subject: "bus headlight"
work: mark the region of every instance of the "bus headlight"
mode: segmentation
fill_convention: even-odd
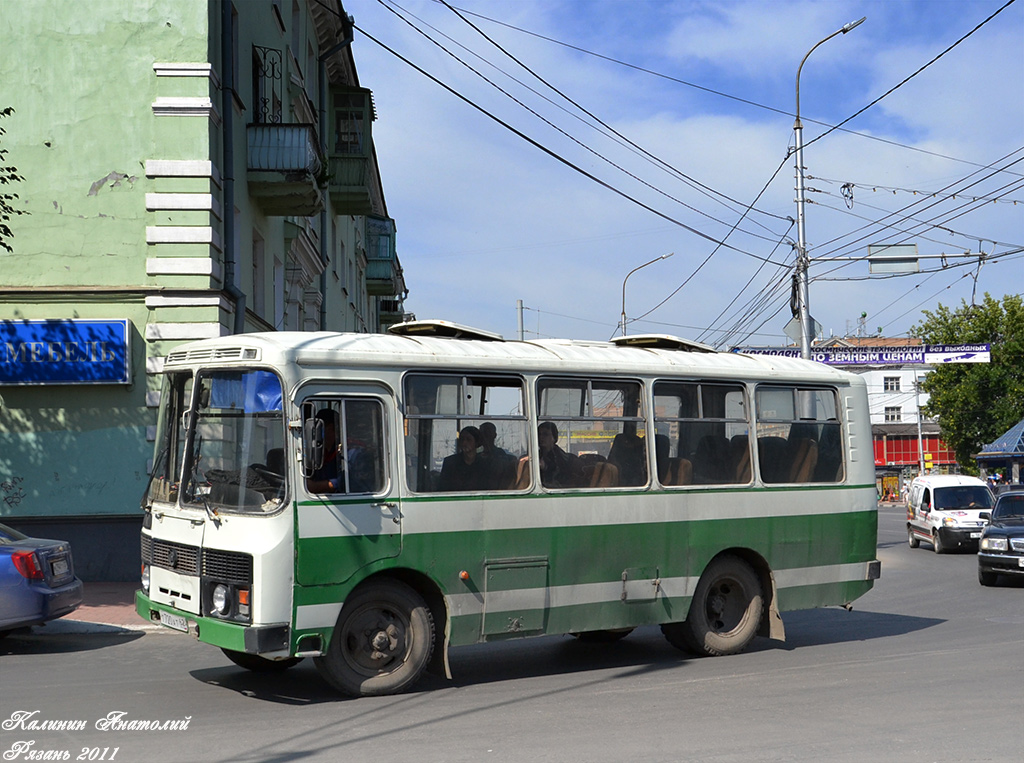
[[[227,586],[219,584],[214,587],[212,594],[211,601],[214,611],[218,614],[223,615],[227,615],[230,605],[229,592]]]
[[[150,589],[150,569],[148,565],[142,563],[141,572],[141,585],[144,592],[148,597]]]

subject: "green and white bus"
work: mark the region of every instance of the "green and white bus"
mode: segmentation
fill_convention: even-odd
[[[135,605],[140,616],[219,647],[241,667],[259,671],[284,669],[310,655],[329,684],[350,695],[388,694],[409,688],[428,668],[448,677],[451,646],[547,634],[614,640],[638,626],[658,624],[672,645],[700,655],[739,653],[757,635],[784,639],[781,611],[848,604],[868,591],[881,572],[876,553],[877,515],[872,442],[865,383],[860,377],[800,359],[722,353],[682,339],[658,335],[628,336],[611,342],[515,341],[445,322],[413,321],[384,334],[276,333],[235,335],[185,344],[166,356],[152,476],[143,502],[142,583]]]

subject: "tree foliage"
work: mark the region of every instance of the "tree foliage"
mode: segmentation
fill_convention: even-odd
[[[27,214],[25,210],[17,209],[12,206],[12,202],[19,198],[17,194],[3,189],[0,193],[0,247],[9,252],[14,251],[7,241],[14,235],[8,223],[13,216]],[[17,173],[17,168],[6,163],[8,151],[0,145],[0,186],[6,186],[25,179]],[[14,109],[10,106],[0,110],[0,118],[7,117],[14,113]],[[0,125],[0,140],[6,132]]]
[[[938,420],[942,439],[952,448],[961,467],[965,472],[976,473],[977,467],[972,456],[1024,418],[1024,301],[1020,295],[1006,295],[1001,302],[986,293],[982,304],[968,305],[964,301],[956,311],[939,304],[937,311],[924,311],[925,319],[911,330],[926,343],[952,345],[986,343],[991,344],[991,362],[987,364],[943,364],[927,375],[920,388],[931,396],[923,409],[924,414]]]

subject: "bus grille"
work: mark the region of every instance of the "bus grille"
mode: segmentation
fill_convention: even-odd
[[[213,550],[205,550],[203,556],[203,575],[228,582],[241,583],[251,583],[253,579],[253,563],[252,556],[243,553]]]
[[[200,568],[199,559],[199,549],[191,546],[142,536],[142,561],[150,563],[154,566],[172,570],[181,574],[198,576]]]
[[[196,576],[202,575],[227,582],[242,583],[251,583],[253,579],[253,560],[251,555],[242,553],[210,549],[201,550],[197,547],[156,539],[146,535],[141,535],[141,559],[143,563],[175,571],[181,574]]]

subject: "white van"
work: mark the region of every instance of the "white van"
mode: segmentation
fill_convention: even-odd
[[[981,479],[960,475],[932,475],[919,477],[913,480],[908,497],[907,512],[908,541],[911,548],[917,548],[921,540],[931,543],[934,551],[939,554],[949,549],[965,546],[976,548],[986,521],[980,517],[980,512],[990,512],[994,504],[994,498],[988,486]]]

